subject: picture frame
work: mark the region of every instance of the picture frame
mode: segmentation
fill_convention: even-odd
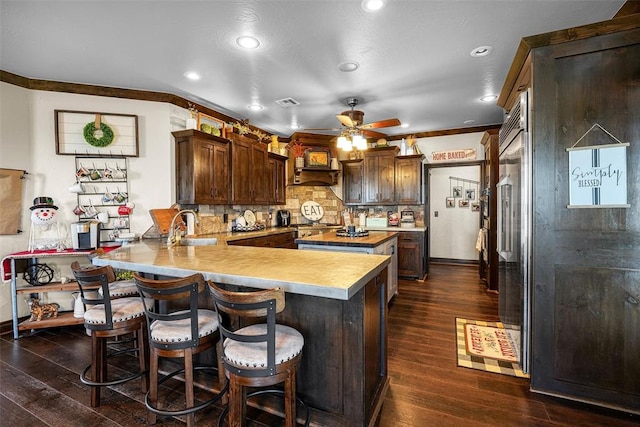
[[[225,122],[222,120],[208,115],[200,112],[198,112],[197,117],[197,130],[205,133],[224,138],[226,138],[226,129]],[[217,132],[213,129],[218,129],[218,132]]]
[[[305,155],[305,167],[310,168],[330,168],[330,153],[328,149],[320,148],[311,148],[306,150]]]
[[[474,212],[479,212],[480,210],[480,203],[476,202],[472,202],[471,205],[471,211]]]
[[[454,198],[458,198],[462,197],[462,187],[460,186],[454,186],[452,190],[452,195]]]
[[[465,199],[461,199],[457,202],[459,202],[459,207],[464,208],[470,207],[469,206],[469,200]]]
[[[465,195],[467,200],[475,200],[475,189],[466,189]]]
[[[454,197],[446,197],[446,207],[449,208],[454,208],[455,206],[455,201]]]
[[[95,112],[68,110],[54,110],[56,154],[61,155],[83,155],[139,157],[138,121],[138,115],[101,112]],[[93,124],[94,132],[90,133],[89,124]],[[96,126],[99,120],[101,126]]]

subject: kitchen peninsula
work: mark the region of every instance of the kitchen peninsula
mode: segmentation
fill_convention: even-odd
[[[286,290],[286,307],[279,317],[279,322],[295,327],[303,334],[305,341],[302,360],[297,379],[298,395],[312,408],[311,421],[318,425],[347,426],[371,426],[375,424],[389,383],[387,368],[387,320],[386,285],[390,256],[219,245],[205,246],[176,246],[168,248],[161,241],[143,241],[94,258],[92,262],[96,265],[111,265],[116,268],[160,276],[183,277],[200,271],[206,278],[231,289],[246,288],[264,289],[279,286]]]

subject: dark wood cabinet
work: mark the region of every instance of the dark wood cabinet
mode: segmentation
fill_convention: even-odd
[[[529,57],[531,62],[532,138],[532,179],[531,294],[531,389],[536,392],[640,414],[640,274],[638,269],[640,249],[640,223],[637,219],[640,192],[638,168],[640,153],[636,145],[639,127],[640,95],[638,84],[640,73],[640,21],[636,15],[543,36],[550,45],[530,43],[536,36],[523,40],[512,69],[522,69],[522,58]],[[569,209],[571,173],[568,150],[580,142],[580,148],[593,147],[594,154],[616,143],[610,136],[632,143],[625,153],[628,170],[626,194],[629,207],[599,205],[589,209]],[[512,99],[511,92],[520,90],[517,82],[512,88],[505,85],[501,99]],[[594,124],[601,124],[608,132],[588,132]],[[520,51],[533,45],[529,52]],[[529,80],[512,78],[515,82]]]
[[[172,133],[175,139],[176,173],[176,195],[177,203],[184,204],[195,204],[212,205],[229,203],[230,185],[229,165],[230,157],[228,140],[214,136],[195,130],[185,130]]]
[[[268,153],[266,145],[242,135],[231,134],[232,144],[232,202],[239,204],[268,204],[269,196],[268,190],[270,182],[268,174]]]
[[[398,236],[398,276],[406,278],[421,279],[427,274],[426,257],[426,243],[425,232],[408,232],[400,232]]]
[[[354,205],[362,204],[363,200],[362,196],[363,194],[363,160],[346,160],[341,162],[343,170],[343,203],[346,205]]]
[[[295,230],[288,232],[271,234],[267,236],[253,237],[242,239],[231,240],[227,241],[227,245],[246,246],[281,248],[297,249],[297,245],[295,244],[296,234]]]
[[[423,163],[424,155],[419,154],[417,155],[403,156],[395,158],[395,195],[397,204],[410,205],[418,205],[423,203]]]
[[[480,228],[486,229],[486,248],[479,255],[479,270],[480,278],[486,283],[489,290],[498,291],[498,263],[497,240],[497,201],[496,186],[498,179],[499,169],[498,146],[498,130],[486,131],[480,143],[484,146],[485,156],[485,161],[482,168],[482,192],[480,196],[481,205]]]
[[[268,174],[270,179],[269,192],[269,204],[286,204],[286,157],[273,153],[268,153]]]
[[[385,147],[375,149],[367,150],[364,155],[363,166],[363,187],[364,191],[363,202],[367,204],[383,205],[396,203],[395,196],[395,157],[398,147]]]

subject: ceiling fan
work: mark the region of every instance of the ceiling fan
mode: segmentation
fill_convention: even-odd
[[[360,102],[358,98],[353,97],[346,100],[347,105],[351,106],[351,110],[345,111],[340,114],[336,115],[336,117],[344,127],[343,128],[323,129],[305,129],[311,131],[316,130],[342,132],[340,133],[350,135],[357,134],[361,134],[366,137],[375,138],[383,138],[388,136],[384,134],[371,129],[377,129],[396,126],[401,124],[400,120],[396,118],[378,121],[366,124],[362,124],[363,122],[364,112],[359,110],[355,110],[355,108]]]

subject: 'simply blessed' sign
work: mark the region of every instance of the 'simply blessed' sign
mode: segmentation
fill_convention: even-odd
[[[627,203],[627,161],[626,150],[628,143],[569,149],[569,208],[592,207],[630,207]]]

